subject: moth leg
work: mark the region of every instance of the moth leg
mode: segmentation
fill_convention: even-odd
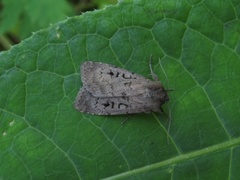
[[[170,115],[172,114],[167,115],[162,108],[161,106],[160,109],[161,113],[163,113],[167,118],[168,127],[167,128],[167,140],[168,144],[169,144],[171,137],[170,133],[171,121],[171,116]]]
[[[154,81],[159,81],[159,80],[156,74],[153,72],[152,67],[152,56],[151,54],[149,62],[149,66],[152,77]]]
[[[168,116],[164,111],[161,106],[160,109],[161,113],[162,113],[168,117]]]
[[[121,125],[125,124],[125,122],[129,120],[130,116],[126,117],[121,123]]]

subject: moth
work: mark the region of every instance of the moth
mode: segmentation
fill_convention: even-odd
[[[122,68],[117,67],[113,65],[97,62],[87,61],[82,64],[81,69],[81,78],[83,85],[78,94],[75,103],[75,107],[78,111],[91,114],[100,115],[112,115],[129,114],[142,113],[159,112],[163,112],[161,106],[170,99],[169,98],[162,84],[152,70],[151,63],[150,64],[150,68],[152,76],[154,81],[147,79],[140,75],[134,73]]]

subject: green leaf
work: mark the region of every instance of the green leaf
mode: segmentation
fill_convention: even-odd
[[[15,0],[2,0],[2,4],[4,8],[1,10],[0,15],[1,19],[0,24],[0,33],[2,34],[6,32],[8,30],[14,27],[18,20],[18,17],[21,15],[25,0],[19,0],[17,4]]]
[[[29,36],[29,32],[34,31],[43,27],[47,27],[51,23],[55,23],[65,18],[67,13],[69,13],[70,9],[69,4],[64,0],[53,1],[45,0],[37,1],[39,0],[21,0],[17,1],[13,0],[3,0],[2,4],[3,8],[2,12],[0,14],[1,19],[0,24],[0,33],[4,33],[7,31],[15,31],[20,33],[21,38]]]
[[[0,165],[0,179],[102,179],[107,178],[134,179],[232,179],[239,176],[240,138],[240,92],[240,32],[240,2],[236,0],[229,1],[219,0],[206,1],[142,0],[122,1],[116,6],[110,6],[102,10],[86,13],[78,17],[71,18],[35,33],[29,38],[7,51],[0,54]],[[113,64],[150,78],[149,60],[152,53],[154,70],[160,78],[166,89],[175,89],[169,92],[170,100],[163,108],[169,117],[162,114],[140,114],[132,116],[100,116],[84,114],[76,111],[73,104],[79,89],[82,85],[80,78],[79,67],[85,61],[97,61]],[[120,124],[125,118],[130,118],[126,123]],[[169,130],[169,118],[171,122]]]

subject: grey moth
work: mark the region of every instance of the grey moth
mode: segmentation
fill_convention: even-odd
[[[81,78],[83,85],[78,94],[75,103],[75,107],[78,111],[91,114],[100,115],[111,115],[130,114],[143,113],[158,112],[162,112],[162,105],[169,100],[169,98],[161,82],[157,78],[157,77],[153,72],[150,63],[150,68],[154,81],[147,79],[140,75],[134,73],[122,68],[117,67],[113,65],[97,62],[87,61],[82,64],[81,69]]]

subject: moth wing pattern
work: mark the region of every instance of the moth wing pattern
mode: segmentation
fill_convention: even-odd
[[[84,88],[82,88],[80,92],[78,94],[75,104],[76,109],[80,111],[81,112],[90,113],[88,114],[107,115],[112,115],[129,114],[133,114],[145,112],[145,113],[156,112],[161,112],[160,108],[159,107],[159,101],[146,97],[140,95],[140,96],[117,97],[94,97],[89,91]]]
[[[142,76],[118,67],[108,64],[101,63],[97,62],[88,61],[84,63],[83,63],[81,67],[81,77],[83,84],[88,91],[90,92],[95,96],[99,97],[114,96],[114,97],[121,96],[130,96],[144,93],[144,86],[148,87],[149,86],[153,86],[157,84],[159,84],[159,82],[155,82],[145,78]]]
[[[81,112],[90,113],[88,114],[107,115],[134,114],[139,113],[162,112],[161,107],[165,102],[169,100],[168,96],[163,86],[160,81],[152,81],[143,77],[144,76],[139,75],[118,67],[109,64],[87,61],[81,67],[81,77],[83,85],[76,98],[75,105],[76,109]]]

